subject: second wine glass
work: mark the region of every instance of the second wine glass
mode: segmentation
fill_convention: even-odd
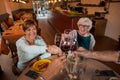
[[[55,36],[54,40],[54,44],[59,47],[60,47],[61,39],[61,33],[56,33]]]
[[[78,43],[76,39],[74,38],[72,39],[71,40],[71,51],[73,51],[77,50],[78,46]]]

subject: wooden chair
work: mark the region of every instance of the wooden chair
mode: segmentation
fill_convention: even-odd
[[[18,58],[17,52],[16,41],[8,41],[8,45],[11,51],[12,55],[13,64],[12,65],[12,71],[14,74],[15,75],[19,75],[20,73],[19,69],[17,68]]]
[[[1,24],[0,24],[3,31],[6,31],[8,28],[7,24],[3,21],[2,20]]]
[[[17,54],[16,41],[14,40],[12,41],[8,41],[8,45],[11,51],[12,57],[13,58],[18,55]]]
[[[119,35],[118,42],[119,40],[118,45],[118,50],[120,50],[120,37]]]

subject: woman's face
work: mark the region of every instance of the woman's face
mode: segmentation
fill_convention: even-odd
[[[26,38],[27,37],[31,39],[35,39],[35,38],[37,35],[37,30],[35,26],[33,25],[31,26],[26,30],[25,31]]]
[[[89,32],[89,25],[87,24],[80,24],[78,25],[79,33],[82,35],[84,35]]]

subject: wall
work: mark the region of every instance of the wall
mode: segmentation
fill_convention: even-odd
[[[13,11],[20,9],[20,3],[10,2],[9,1],[12,12]]]
[[[32,3],[31,5],[32,0],[30,0],[29,3],[25,4],[12,2],[8,2],[10,3],[11,11],[15,11],[21,9],[27,9],[25,8],[30,9],[32,8]],[[4,0],[0,0],[0,6],[3,6],[1,7],[0,8],[0,15],[3,14],[7,13],[4,3]],[[9,1],[10,0],[8,0],[8,1]]]
[[[25,4],[21,3],[16,3],[10,2],[10,4],[12,11],[14,11],[20,9],[32,9],[33,5],[32,7],[32,0],[30,0],[29,3]]]
[[[114,39],[118,41],[118,35],[120,35],[120,9],[119,11],[120,7],[120,2],[118,3],[110,3],[109,13],[110,14],[106,15],[106,17],[108,20],[106,28],[105,35]]]
[[[0,7],[1,5],[0,10],[0,15],[6,13],[6,9],[4,5],[4,1],[2,0],[0,0]]]
[[[20,9],[32,9],[33,8],[32,1],[33,0],[29,0],[29,3],[25,4],[20,4]]]

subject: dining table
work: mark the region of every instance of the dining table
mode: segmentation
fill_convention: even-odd
[[[9,54],[10,49],[9,48],[7,44],[9,42],[14,42],[24,35],[24,30],[23,32],[22,26],[14,26],[16,25],[12,26],[6,30],[6,31],[2,33],[1,44],[2,48],[1,46],[1,53],[3,54],[7,54],[5,55]]]
[[[77,80],[120,80],[120,75],[113,70],[112,69],[101,62],[97,60],[91,59],[84,59],[82,63],[84,66],[84,73],[81,73],[79,77],[81,78],[78,79],[74,79]],[[33,66],[32,68],[33,64],[38,60],[34,61],[36,60],[30,62],[31,64],[27,66],[17,78],[17,80],[36,80],[34,79],[33,79],[29,76],[25,75],[30,71],[34,71]],[[68,75],[66,69],[65,68],[57,74],[53,79],[54,80],[70,80],[66,78],[69,76]],[[115,75],[116,76],[110,75],[112,74],[108,75],[97,75],[98,73],[97,72],[100,71],[109,71],[114,73]],[[40,76],[40,73],[39,74]]]

